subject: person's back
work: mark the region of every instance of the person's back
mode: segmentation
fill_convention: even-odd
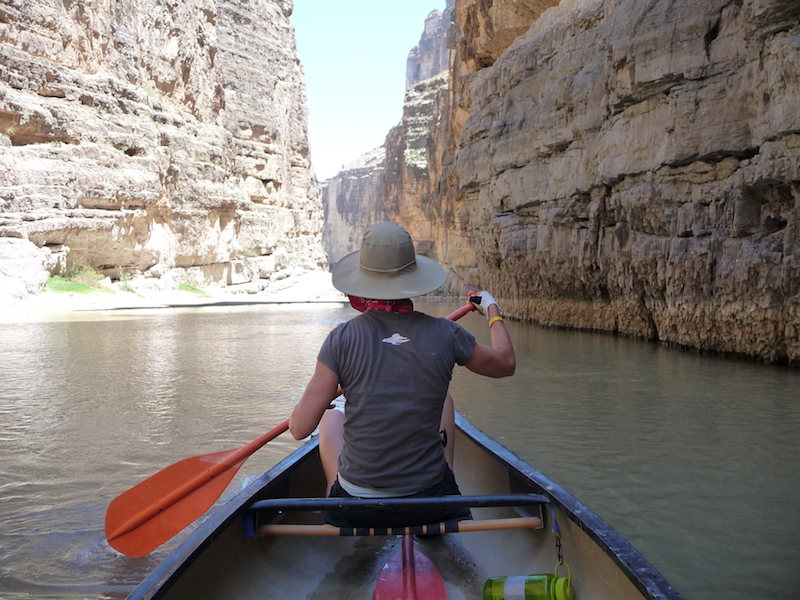
[[[343,258],[333,270],[333,285],[349,296],[352,306],[364,314],[336,328],[327,338],[319,354],[315,372],[290,419],[290,430],[295,439],[303,439],[319,425],[320,453],[331,496],[349,497],[442,496],[459,494],[451,467],[455,409],[448,389],[454,364],[464,365],[476,373],[492,377],[513,375],[515,367],[514,350],[493,296],[483,291],[476,305],[488,319],[493,345],[476,344],[474,336],[456,323],[414,312],[410,298],[430,293],[443,285],[447,277],[440,265],[426,257],[416,255],[408,231],[389,222],[371,226],[364,235],[361,250]],[[412,514],[384,509],[329,511],[328,521],[338,526],[386,526],[424,524],[442,520],[471,518],[468,509],[419,509]],[[328,409],[339,384],[346,395],[344,411]]]
[[[440,422],[454,364],[466,364],[471,359],[475,338],[462,327],[451,321],[432,317],[416,311],[405,315],[392,312],[368,311],[333,330],[320,351],[319,360],[337,374],[346,398],[347,425],[344,430],[344,446],[339,459],[339,475],[354,484],[383,490],[388,494],[400,496],[417,492],[434,484],[442,478],[446,463],[440,437]]]

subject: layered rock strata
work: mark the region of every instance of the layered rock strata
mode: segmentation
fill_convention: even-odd
[[[323,185],[322,200],[325,212],[323,244],[332,265],[342,257],[358,248],[367,225],[389,218],[401,224],[411,232],[420,253],[436,257],[439,225],[436,197],[434,193],[440,153],[434,133],[442,125],[441,114],[447,104],[449,53],[446,43],[446,34],[454,7],[454,0],[448,0],[445,12],[434,10],[428,15],[419,44],[409,52],[406,76],[407,88],[401,122],[389,132],[382,147],[367,153]]]
[[[382,146],[363,155],[355,162],[324,183],[322,187],[322,201],[324,209],[324,223],[322,241],[332,268],[342,257],[360,248],[361,240],[364,232],[369,225],[387,220],[388,216],[384,199],[385,148]]]
[[[800,9],[794,0],[712,0],[699,5],[689,0],[564,0],[556,6],[555,0],[457,0],[446,40],[452,52],[448,96],[430,102],[427,139],[424,170],[406,160],[408,118],[387,137],[383,185],[384,202],[390,217],[405,225],[450,272],[446,291],[458,294],[471,287],[490,287],[508,314],[547,325],[613,332],[694,348],[800,365],[800,104]]]
[[[323,184],[322,198],[325,215],[323,234],[323,244],[332,266],[344,255],[359,249],[363,233],[370,224],[389,219],[404,226],[412,235],[418,253],[438,258],[437,240],[443,227],[439,211],[442,207],[435,194],[438,153],[432,133],[436,128],[436,121],[448,95],[447,76],[445,72],[414,85],[406,92],[402,121],[387,134],[384,146],[363,155],[357,161]]]
[[[437,10],[432,11],[426,19],[423,32],[417,45],[411,49],[407,58],[406,79],[406,90],[418,83],[449,70],[450,62],[450,53],[447,44],[447,31],[451,23],[456,0],[447,0],[444,12]]]
[[[469,228],[477,248],[477,280],[497,293],[506,313],[545,324],[618,332],[696,348],[800,364],[800,95],[800,9],[794,0],[693,1],[567,0],[546,12],[491,65],[454,81],[458,109],[469,116],[461,123],[453,120],[455,187],[470,210]]]
[[[107,4],[39,0],[34,3],[5,5],[0,14],[0,242],[0,272],[9,286],[21,287],[13,267],[23,260],[33,267],[21,284],[28,292],[37,292],[49,270],[63,268],[65,262],[91,265],[116,278],[123,272],[159,278],[166,284],[247,284],[250,292],[264,287],[275,274],[295,264],[320,269],[326,260],[321,248],[322,215],[318,188],[308,160],[305,89],[290,22],[291,1],[258,0],[254,2],[138,0]]]

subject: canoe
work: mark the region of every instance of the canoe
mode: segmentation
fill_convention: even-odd
[[[210,513],[207,518],[134,589],[128,599],[294,599],[379,598],[376,588],[385,587],[401,557],[417,558],[416,598],[483,598],[485,584],[491,586],[495,598],[513,598],[512,587],[523,585],[570,585],[577,600],[682,600],[682,596],[620,535],[573,496],[457,414],[454,469],[463,497],[448,497],[435,502],[471,504],[474,520],[437,526],[425,531],[341,530],[323,524],[326,505],[348,501],[323,498],[325,486],[315,437]],[[444,585],[441,596],[430,583],[436,578]],[[422,573],[426,567],[435,573],[429,577]],[[528,597],[536,590],[529,586]]]

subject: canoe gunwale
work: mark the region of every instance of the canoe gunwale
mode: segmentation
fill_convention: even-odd
[[[456,415],[456,427],[476,444],[504,464],[508,470],[522,476],[545,496],[549,498],[551,503],[563,510],[567,517],[594,541],[647,599],[656,600],[684,600],[683,596],[620,534],[571,494],[501,444],[490,437],[457,412]]]
[[[242,514],[253,501],[257,500],[282,483],[295,466],[305,461],[317,451],[318,439],[315,435],[268,471],[262,474],[226,502],[213,509],[205,520],[191,533],[132,591],[126,600],[156,600],[164,595],[178,578],[227,527]]]

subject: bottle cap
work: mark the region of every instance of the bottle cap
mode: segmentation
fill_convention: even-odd
[[[556,577],[553,581],[551,594],[552,600],[574,600],[575,596],[573,587],[572,587],[570,578]]]

